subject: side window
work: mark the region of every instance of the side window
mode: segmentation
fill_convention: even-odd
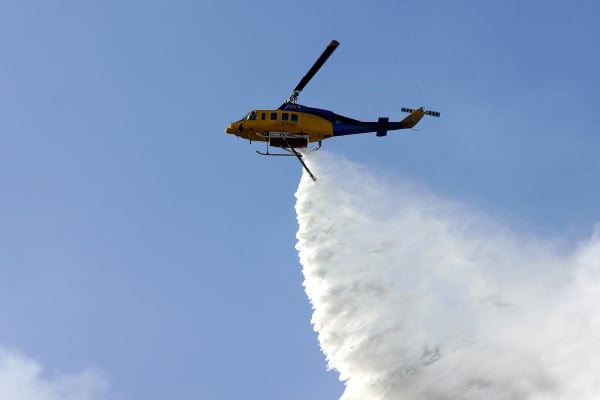
[[[270,119],[273,120],[277,120],[277,114],[276,112],[272,112],[270,115]]]
[[[264,113],[261,113],[261,120],[265,120],[266,118],[266,113],[262,112]]]
[[[282,113],[282,120],[284,121],[288,121],[289,119],[289,114],[287,113]]]
[[[296,114],[291,114],[291,121],[293,122],[297,122],[298,120],[298,115]]]

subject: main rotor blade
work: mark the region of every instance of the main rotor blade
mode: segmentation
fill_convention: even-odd
[[[304,88],[314,76],[327,60],[330,56],[335,50],[339,44],[339,42],[333,39],[324,51],[307,73],[300,81],[296,87],[294,88],[294,92],[301,92]]]
[[[278,109],[283,109],[290,103],[295,103],[300,93],[308,83],[314,76],[327,60],[340,43],[336,40],[332,40],[325,50],[294,89],[289,97]]]

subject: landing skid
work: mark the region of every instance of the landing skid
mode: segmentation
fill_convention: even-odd
[[[267,152],[263,152],[256,150],[256,153],[261,155],[268,156],[294,156],[294,154],[284,153],[269,153],[267,148]],[[287,152],[287,149],[283,149],[286,150]]]

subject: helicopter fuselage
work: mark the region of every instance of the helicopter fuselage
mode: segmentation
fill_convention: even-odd
[[[318,142],[336,136],[341,136],[371,132],[376,132],[378,136],[385,136],[388,130],[411,128],[423,117],[424,113],[422,109],[413,110],[411,114],[401,121],[397,122],[389,122],[389,118],[380,118],[375,122],[365,122],[340,115],[328,110],[309,107],[293,103],[285,105],[282,109],[274,110],[255,110],[250,112],[242,119],[232,123],[226,128],[226,132],[253,141],[269,141],[271,146],[283,147],[288,145],[284,142],[279,146],[277,141],[269,140],[273,134],[288,134],[290,138],[298,137],[303,139],[287,141],[294,147],[306,147],[307,143]]]

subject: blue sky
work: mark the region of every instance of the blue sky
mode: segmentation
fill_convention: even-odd
[[[301,171],[297,162],[257,157],[256,147],[224,133],[225,125],[254,108],[278,107],[332,38],[342,44],[301,95],[300,102],[359,119],[401,118],[400,108],[424,106],[442,112],[442,118],[423,120],[418,132],[392,133],[383,139],[368,135],[328,140],[323,146],[383,175],[420,183],[439,195],[471,205],[529,232],[575,241],[588,236],[600,218],[599,102],[598,6],[594,1],[556,2],[369,2],[349,1],[315,2],[71,1],[51,2],[17,1],[0,3],[0,181],[3,193],[0,199],[0,346],[39,361],[50,379],[59,372],[76,373],[91,367],[107,376],[111,393],[128,399],[199,398],[336,399],[343,392],[336,373],[328,372],[310,323],[311,309],[303,290],[296,246],[295,192]]]

